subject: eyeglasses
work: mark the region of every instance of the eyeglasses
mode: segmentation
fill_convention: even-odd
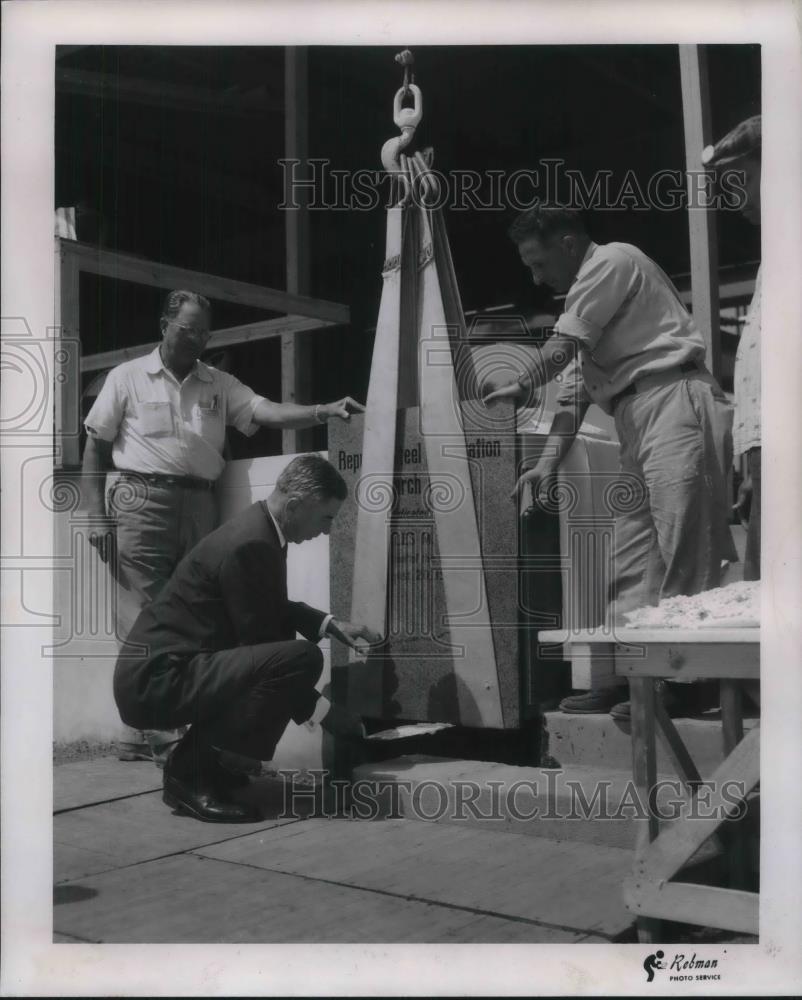
[[[208,338],[212,332],[207,328],[199,328],[178,323],[173,320],[168,320],[172,325],[184,333],[191,335],[196,335],[202,338]]]

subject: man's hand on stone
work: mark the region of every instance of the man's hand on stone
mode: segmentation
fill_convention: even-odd
[[[327,627],[327,633],[333,636],[346,645],[360,653],[366,653],[370,645],[376,645],[382,641],[382,636],[363,625],[339,620],[332,618]],[[367,645],[359,644],[361,638]]]
[[[321,414],[325,415],[326,419],[336,417],[345,421],[349,420],[352,413],[365,413],[365,407],[361,404],[349,396],[347,396],[337,401],[321,405],[320,410]]]
[[[322,728],[333,735],[346,739],[359,740],[366,736],[366,731],[361,719],[342,706],[335,704],[331,704],[326,714],[320,723]]]
[[[483,396],[482,401],[485,406],[492,402],[502,399],[518,399],[524,396],[526,390],[520,381],[516,380],[489,392]]]
[[[511,494],[512,498],[518,499],[525,487],[529,485],[533,504],[546,504],[557,470],[557,466],[554,462],[547,460],[541,460],[531,469],[523,473],[519,478]]]

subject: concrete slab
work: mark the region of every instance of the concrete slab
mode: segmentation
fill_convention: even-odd
[[[53,933],[53,944],[75,944],[98,943],[103,943],[101,942],[97,942],[64,933]]]
[[[601,761],[611,770],[631,770],[632,764],[630,727],[617,722],[609,714],[597,715],[570,715],[560,712],[546,712],[544,718],[544,736],[543,751],[561,766],[568,767],[576,765],[595,766]],[[694,719],[674,719],[674,724],[702,776],[709,777],[724,758],[721,720],[714,718]],[[667,776],[675,776],[676,770],[662,743],[658,739],[658,772]],[[747,731],[756,723],[757,719],[744,719],[744,726]]]
[[[457,761],[421,755],[411,755],[357,767],[354,771],[354,782],[362,783],[363,797],[378,802],[385,815],[397,815],[465,826],[479,826],[482,830],[610,846],[632,851],[636,843],[637,829],[634,809],[624,807],[634,791],[629,770],[572,766],[560,769],[535,768],[479,761]],[[583,796],[593,808],[583,810]],[[612,818],[595,818],[601,813],[610,813]],[[593,807],[594,795],[603,795]],[[396,786],[392,792],[386,789],[389,784]]]
[[[612,939],[630,926],[633,920],[623,905],[621,885],[632,864],[630,851],[507,834],[501,842],[497,834],[473,827],[395,819],[371,821],[312,819],[285,827],[194,850],[204,857],[284,873],[473,910],[484,915],[540,922],[549,927]]]
[[[152,791],[161,788],[162,780],[161,771],[151,762],[122,762],[113,757],[105,757],[92,760],[80,761],[59,765],[53,768],[53,782],[54,812],[86,806],[91,804],[104,802]]]
[[[83,866],[96,872],[106,857],[112,861],[108,867],[121,868],[164,856],[187,851],[199,846],[238,837],[295,820],[270,818],[253,824],[211,824],[199,822],[190,817],[176,816],[161,800],[161,793],[157,792],[109,802],[60,814],[54,817],[54,843],[58,849],[55,856],[54,882],[72,879]],[[65,853],[61,848],[73,848]]]
[[[180,855],[80,880],[81,893],[54,905],[54,940],[130,943],[278,943],[328,942],[347,943],[382,942],[417,943],[503,941],[517,942],[568,943],[599,939],[524,922],[484,916],[470,911],[273,872],[243,864],[212,860],[195,855]]]
[[[53,843],[53,860],[54,882],[58,883],[109,870],[119,867],[118,859],[112,854],[69,844]]]

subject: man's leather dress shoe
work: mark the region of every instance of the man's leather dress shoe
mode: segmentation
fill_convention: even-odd
[[[204,766],[204,777],[208,778],[210,785],[225,793],[246,788],[250,785],[250,777],[245,773],[229,769],[222,763],[220,752],[215,752],[214,756],[209,759]]]
[[[228,801],[224,791],[210,782],[183,781],[165,772],[163,788],[163,801],[171,808],[205,822],[230,823],[257,822],[261,817],[259,811],[253,806]]]

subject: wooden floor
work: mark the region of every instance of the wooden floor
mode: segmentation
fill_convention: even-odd
[[[620,849],[406,819],[364,821],[340,818],[287,819],[269,802],[263,822],[234,826],[207,824],[173,815],[153,788],[160,779],[152,765],[104,760],[54,768],[54,796],[59,810],[54,817],[54,941],[165,943],[296,942],[604,942],[619,936],[632,923],[621,898],[621,884],[631,865],[631,853]]]

